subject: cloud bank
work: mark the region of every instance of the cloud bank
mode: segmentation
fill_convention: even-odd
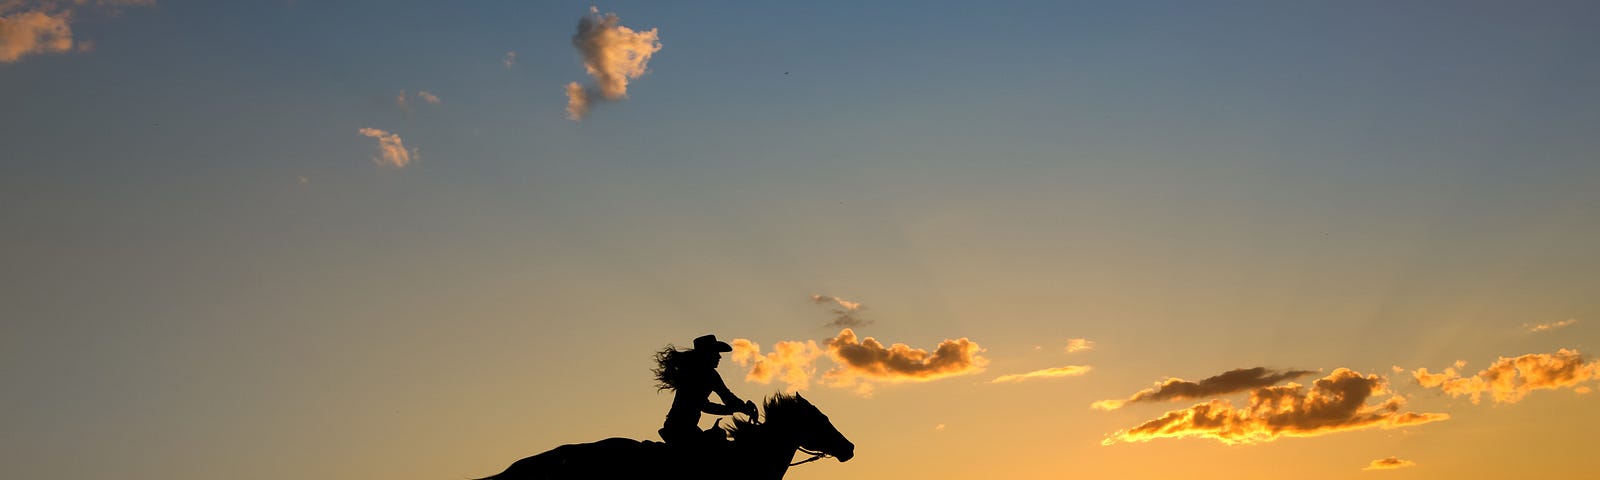
[[[92,42],[76,40],[70,24],[79,18],[78,12],[85,9],[116,14],[122,7],[154,5],[155,0],[56,0],[0,0],[0,63],[15,63],[28,56],[47,54],[56,54],[92,50]]]
[[[859,312],[863,307],[862,303],[849,301],[839,297],[820,295],[812,295],[811,299],[814,303],[823,304],[835,304],[838,308],[830,309],[836,315],[835,319],[827,324],[828,326],[845,328],[865,325],[871,322],[859,317]]]
[[[1089,372],[1093,368],[1089,366],[1069,365],[1067,366],[1045,369],[1019,374],[1009,374],[998,377],[991,381],[991,383],[1004,383],[1028,380],[1080,376]]]
[[[566,86],[568,101],[567,112],[570,119],[578,121],[585,117],[595,100],[613,101],[626,98],[629,82],[643,75],[648,71],[647,64],[652,55],[662,49],[656,28],[645,31],[635,31],[619,24],[620,20],[615,13],[599,14],[598,9],[591,7],[590,14],[580,18],[577,31],[572,38],[572,43],[582,56],[586,70],[596,83],[588,89],[573,81]]]
[[[1465,361],[1458,361],[1455,366],[1438,373],[1431,373],[1425,368],[1416,369],[1412,375],[1423,387],[1439,389],[1452,397],[1469,396],[1472,403],[1478,404],[1485,393],[1489,394],[1495,403],[1517,403],[1532,391],[1570,388],[1580,393],[1586,393],[1591,389],[1583,383],[1600,378],[1600,361],[1585,363],[1584,357],[1576,350],[1561,349],[1553,354],[1528,354],[1513,358],[1501,357],[1487,368],[1471,376],[1463,377],[1457,370],[1465,366]]]
[[[1252,391],[1247,406],[1237,408],[1225,400],[1215,400],[1172,411],[1130,429],[1118,431],[1108,436],[1102,443],[1108,445],[1120,442],[1144,442],[1159,438],[1210,438],[1228,445],[1264,443],[1286,436],[1305,437],[1377,427],[1387,429],[1421,424],[1448,419],[1448,414],[1401,412],[1406,401],[1395,394],[1373,405],[1366,402],[1373,397],[1388,394],[1386,380],[1377,374],[1365,375],[1341,367],[1328,376],[1316,380],[1309,389],[1296,383],[1258,388]]]
[[[1277,384],[1283,381],[1296,379],[1316,372],[1300,370],[1277,371],[1261,367],[1245,369],[1236,369],[1195,382],[1191,382],[1178,378],[1170,378],[1151,387],[1137,392],[1125,400],[1104,400],[1093,403],[1092,408],[1104,410],[1115,410],[1129,403],[1172,401],[1195,399],[1224,395]]]
[[[403,168],[410,164],[416,156],[415,148],[407,150],[400,136],[380,129],[372,128],[360,128],[358,133],[363,136],[375,138],[379,141],[379,155],[373,158],[375,163],[392,166],[398,168]]]
[[[1390,470],[1414,466],[1415,462],[1400,459],[1397,457],[1392,456],[1386,458],[1373,460],[1362,470]]]

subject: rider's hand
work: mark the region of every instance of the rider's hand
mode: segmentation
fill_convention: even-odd
[[[757,414],[756,406],[753,401],[746,400],[743,406],[744,407],[744,411],[747,415],[754,416]]]

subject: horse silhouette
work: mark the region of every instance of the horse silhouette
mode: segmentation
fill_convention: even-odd
[[[731,428],[717,428],[732,437],[732,441],[709,442],[705,445],[690,447],[622,438],[611,438],[591,443],[564,445],[548,451],[516,461],[501,473],[476,480],[527,480],[669,478],[734,479],[781,479],[791,466],[831,456],[844,463],[854,456],[854,445],[833,426],[827,416],[797,393],[773,395],[764,401],[764,421],[735,419]],[[791,463],[796,451],[812,454],[811,459]]]

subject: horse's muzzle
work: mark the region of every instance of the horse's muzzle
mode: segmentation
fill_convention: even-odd
[[[841,462],[845,462],[854,457],[854,445],[847,442],[844,448],[833,455]]]

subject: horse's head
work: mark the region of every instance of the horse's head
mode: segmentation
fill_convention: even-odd
[[[836,457],[841,463],[850,460],[854,454],[854,445],[832,425],[827,416],[797,393],[793,395],[777,395],[766,400],[765,410],[769,425],[780,424],[795,437],[801,449]]]

